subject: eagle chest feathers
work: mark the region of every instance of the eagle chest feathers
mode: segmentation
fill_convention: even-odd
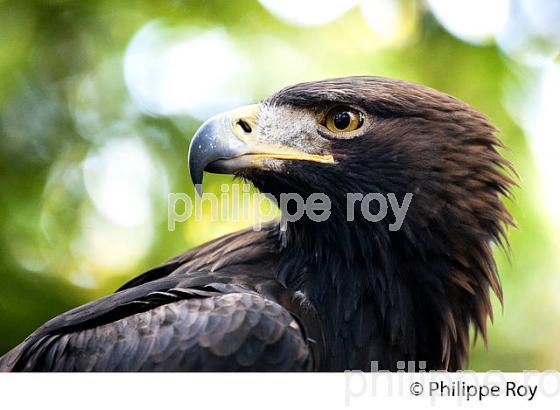
[[[0,360],[1,371],[330,371],[382,369],[396,370],[403,361],[416,361],[421,368],[459,370],[468,358],[470,337],[474,331],[486,339],[486,321],[492,314],[491,291],[501,300],[501,289],[491,245],[507,245],[505,230],[514,223],[503,202],[514,183],[512,165],[501,156],[497,130],[485,116],[455,98],[420,85],[378,77],[349,77],[293,85],[256,104],[216,116],[204,123],[191,141],[189,164],[192,180],[200,191],[204,172],[227,173],[240,177],[278,200],[283,194],[294,193],[306,198],[318,192],[330,198],[330,217],[321,223],[304,216],[294,221],[267,224],[259,231],[249,229],[222,237],[191,250],[135,278],[113,294],[60,315],[43,325]],[[413,199],[404,218],[395,230],[389,217],[372,223],[358,202],[348,203],[348,193],[363,195],[377,192],[402,204],[409,194]],[[380,206],[371,201],[368,210],[375,214]],[[353,220],[348,220],[348,206],[353,207]]]

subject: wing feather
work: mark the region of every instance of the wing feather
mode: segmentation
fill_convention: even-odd
[[[207,297],[180,300],[158,306],[150,310],[134,314],[103,325],[42,339],[32,349],[35,353],[26,360],[23,370],[38,371],[183,371],[203,370],[218,371],[305,370],[310,368],[312,360],[308,347],[298,326],[289,312],[275,302],[253,292],[223,294]]]

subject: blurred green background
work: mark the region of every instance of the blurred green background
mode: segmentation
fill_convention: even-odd
[[[469,366],[477,370],[560,369],[560,192],[557,185],[560,174],[560,47],[560,2],[555,0],[431,1],[351,0],[322,1],[300,0],[183,1],[179,0],[83,1],[0,0],[0,353],[7,351],[44,321],[68,309],[113,291],[125,280],[199,243],[250,224],[250,219],[236,223],[188,220],[171,233],[167,228],[167,196],[169,192],[194,193],[188,178],[186,159],[189,139],[204,118],[223,110],[257,101],[288,84],[337,76],[364,74],[388,76],[421,83],[461,98],[488,115],[497,124],[509,149],[505,153],[519,171],[521,188],[515,191],[515,201],[508,204],[520,227],[510,232],[512,252],[510,259],[497,250],[505,297],[503,309],[496,303],[494,326],[490,326],[488,350],[478,343]],[[221,183],[231,183],[231,177],[208,176],[204,183],[217,193]]]

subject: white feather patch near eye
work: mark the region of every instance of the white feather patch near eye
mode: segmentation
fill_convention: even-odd
[[[315,111],[303,108],[284,105],[264,105],[260,113],[258,125],[258,135],[257,140],[262,143],[284,145],[310,153],[324,153],[329,143],[320,136],[317,131],[321,126],[319,122],[319,115]]]

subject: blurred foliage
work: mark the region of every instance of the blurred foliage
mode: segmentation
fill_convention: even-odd
[[[489,329],[489,349],[478,343],[470,365],[475,370],[499,369],[507,370],[560,368],[559,340],[560,294],[557,227],[541,203],[539,173],[525,134],[507,109],[507,88],[522,89],[531,72],[506,57],[495,44],[473,45],[453,37],[441,27],[423,3],[405,2],[408,6],[402,36],[387,42],[373,32],[356,6],[330,23],[314,27],[294,26],[273,16],[259,3],[253,0],[227,1],[134,0],[130,1],[2,0],[0,10],[0,353],[7,351],[43,322],[70,308],[109,293],[127,279],[195,245],[251,223],[187,222],[171,233],[166,227],[167,192],[194,193],[187,176],[187,144],[202,119],[181,110],[165,115],[143,106],[125,75],[125,55],[135,35],[144,27],[167,27],[165,42],[214,29],[240,52],[242,68],[229,86],[218,90],[233,101],[240,92],[251,103],[290,83],[327,77],[359,74],[382,75],[422,83],[461,98],[488,115],[498,126],[509,149],[505,154],[519,171],[521,188],[515,192],[515,201],[509,204],[520,226],[510,233],[511,260],[497,250],[505,297],[503,310],[496,302],[495,323]],[[104,213],[104,202],[115,178],[138,199],[120,214]],[[212,50],[187,56],[187,67],[203,67]],[[228,176],[209,176],[205,183],[217,193],[220,184],[232,182]],[[213,86],[212,78],[199,79],[203,88]],[[185,99],[196,98],[186,89],[178,87]],[[227,73],[228,64],[218,69]]]

